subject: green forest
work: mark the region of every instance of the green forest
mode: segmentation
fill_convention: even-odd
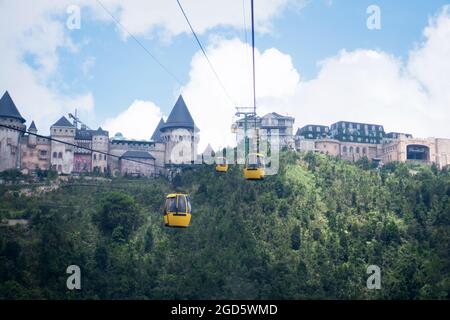
[[[259,181],[245,181],[242,175],[242,166],[230,166],[228,173],[216,173],[212,165],[198,165],[185,169],[170,181],[166,179],[122,178],[90,180],[86,177],[61,183],[57,189],[43,193],[21,191],[26,185],[13,183],[0,185],[0,219],[27,219],[27,225],[0,226],[0,299],[450,299],[450,169],[439,170],[434,166],[394,163],[376,169],[367,159],[352,163],[323,155],[282,152],[279,173]],[[173,229],[164,227],[162,213],[165,195],[177,190],[190,194],[193,210],[191,226],[185,229]],[[381,290],[369,290],[366,285],[368,265],[378,265],[381,271]],[[81,270],[81,290],[67,290],[68,265],[78,265]],[[58,177],[39,173],[42,184],[49,184]],[[4,175],[4,181],[15,178]]]

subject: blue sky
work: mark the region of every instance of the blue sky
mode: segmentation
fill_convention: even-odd
[[[435,14],[447,1],[390,1],[376,1],[382,12],[382,30],[368,30],[365,25],[367,17],[366,8],[375,1],[344,1],[334,0],[331,5],[326,1],[310,1],[303,9],[286,10],[273,20],[272,32],[265,34],[258,34],[256,38],[257,47],[262,50],[273,47],[292,56],[295,68],[306,78],[312,78],[318,73],[317,63],[322,60],[337,53],[341,49],[353,50],[361,48],[383,50],[397,56],[406,57],[408,53],[422,38],[422,32],[430,16]],[[61,89],[73,93],[91,91],[95,99],[96,119],[99,123],[105,118],[113,116],[125,108],[135,99],[152,99],[167,115],[176,99],[177,83],[168,75],[130,38],[122,40],[115,24],[82,19],[82,29],[70,31],[70,35],[76,43],[86,42],[76,54],[62,48],[61,55],[60,78],[68,86]],[[144,36],[138,37],[140,41],[184,82],[188,82],[188,74],[192,57],[198,48],[191,35],[184,33],[166,41],[153,36],[151,40]],[[229,37],[240,37],[243,41],[243,31],[230,27],[223,28],[217,27],[201,35],[201,41],[206,45],[211,34],[219,34]],[[95,62],[88,76],[83,75],[82,64],[91,57],[95,58]],[[189,2],[185,1],[185,8],[189,13]],[[242,15],[242,11],[235,14]]]
[[[311,122],[327,124],[341,120],[379,122],[394,131],[407,131],[417,135],[450,136],[447,130],[449,97],[445,89],[450,80],[446,57],[450,56],[450,14],[445,1],[370,0],[254,0],[257,11],[257,87],[259,112],[277,111],[295,116],[297,127]],[[0,89],[9,91],[27,120],[35,119],[44,130],[61,115],[79,108],[82,116],[93,127],[105,124],[115,131],[120,130],[132,138],[148,138],[161,115],[167,117],[179,93],[183,93],[196,121],[210,139],[218,141],[223,134],[208,125],[212,118],[222,115],[220,130],[226,130],[232,121],[233,109],[224,97],[206,64],[174,1],[157,0],[134,2],[115,0],[102,0],[127,29],[131,30],[143,45],[174,73],[181,82],[181,86],[154,62],[140,46],[124,34],[94,0],[34,1],[19,0],[0,2],[2,70],[7,70],[0,77]],[[250,0],[182,0],[183,5],[227,88],[238,105],[248,104],[251,92],[248,85],[249,70],[240,63],[250,58],[248,49],[244,46],[242,2],[247,8],[247,29]],[[81,7],[81,29],[69,30],[65,25],[68,15],[66,10],[73,2]],[[370,30],[366,27],[367,7],[375,4],[381,9],[381,30]],[[145,118],[140,125],[134,125],[134,118]],[[424,36],[425,27],[432,30]],[[427,126],[420,122],[427,118]],[[127,111],[128,117],[120,116]]]

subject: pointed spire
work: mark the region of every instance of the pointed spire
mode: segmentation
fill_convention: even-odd
[[[9,94],[9,93],[10,92],[6,91],[0,100],[0,117],[7,117],[14,118],[19,120],[23,123],[25,123],[25,120],[21,115]]]
[[[169,116],[166,122],[161,129],[163,130],[167,128],[190,128],[195,129],[195,124],[182,96],[180,95]]]
[[[161,140],[161,133],[160,131],[162,127],[165,123],[163,118],[161,118],[158,124],[151,137],[151,140],[156,142]]]
[[[29,129],[28,127],[28,131],[32,131],[37,132],[37,128],[34,121],[32,121],[32,124],[31,122]]]

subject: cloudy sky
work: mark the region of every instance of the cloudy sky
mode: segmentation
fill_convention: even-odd
[[[201,133],[201,148],[210,143],[217,148],[234,141],[230,131],[235,106],[252,106],[250,50],[249,44],[250,0],[181,0],[183,5],[230,97],[226,95],[216,80],[193,38],[175,0],[35,0],[0,0],[0,92],[8,90],[28,124],[34,119],[41,133],[46,134],[50,125],[61,116],[78,109],[82,119],[92,127],[102,126],[113,134],[119,131],[129,138],[148,140],[161,117],[167,117],[179,94],[183,95]],[[258,114],[274,111],[296,117],[296,128],[310,123],[327,125],[340,120],[383,124],[387,131],[408,132],[420,137],[434,136],[450,138],[450,7],[442,0],[421,1],[399,0],[255,0],[256,22],[256,73]],[[169,75],[106,13],[102,5],[174,75]],[[369,29],[367,7],[377,5],[381,14],[381,29]],[[73,18],[79,8],[80,24],[78,28]]]

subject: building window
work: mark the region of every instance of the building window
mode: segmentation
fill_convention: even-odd
[[[57,152],[53,152],[53,158],[57,158]]]
[[[58,154],[58,158],[62,159],[63,155],[62,157],[62,152],[59,152]]]
[[[350,153],[353,153],[353,147],[350,147],[349,150]]]
[[[62,165],[58,165],[58,171],[61,172],[62,170]]]
[[[347,152],[347,148],[345,145],[343,148],[343,152],[346,153]]]
[[[362,149],[363,153],[364,154],[368,153],[367,152],[366,148],[365,147]]]
[[[97,160],[96,154],[94,154],[94,157],[93,155],[94,160]]]
[[[360,153],[360,149],[358,146],[356,149],[356,153],[359,154]]]

